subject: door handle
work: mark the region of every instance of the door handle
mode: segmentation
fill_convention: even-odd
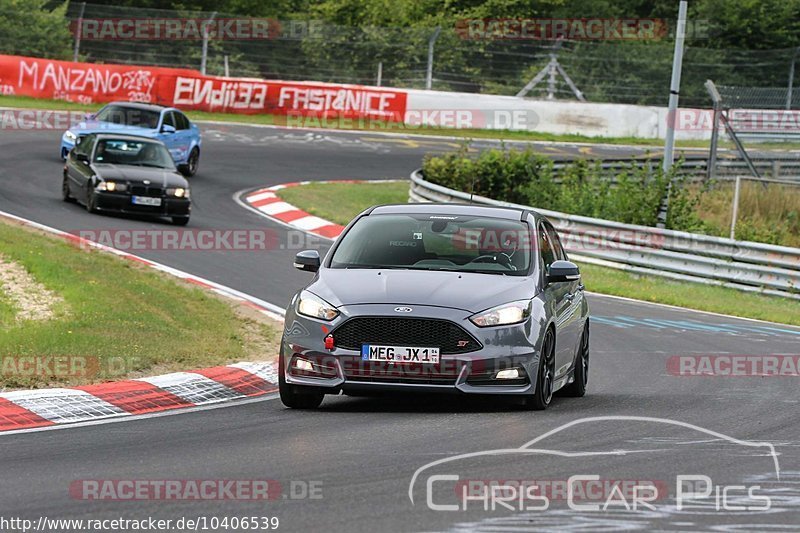
[[[574,293],[568,293],[565,297],[566,300],[570,302],[574,299],[575,295]]]
[[[579,284],[577,288],[578,291],[583,291],[585,289],[585,285],[583,284]]]

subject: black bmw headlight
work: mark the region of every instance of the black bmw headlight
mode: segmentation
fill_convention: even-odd
[[[170,188],[166,189],[167,196],[173,196],[179,198],[190,198],[190,193],[189,188],[177,187],[175,188]]]

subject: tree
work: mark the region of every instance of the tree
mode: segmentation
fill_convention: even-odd
[[[67,2],[53,9],[47,9],[47,0],[0,0],[0,51],[7,54],[11,54],[64,59],[71,58],[72,37],[66,16]]]

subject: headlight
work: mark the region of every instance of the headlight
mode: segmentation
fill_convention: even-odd
[[[307,291],[302,291],[298,302],[297,309],[298,313],[310,317],[328,321],[332,320],[339,315],[339,311],[326,301]]]
[[[123,192],[127,190],[127,184],[114,182],[115,181],[105,181],[97,185],[96,190],[114,192]]]
[[[70,141],[74,141],[73,142],[77,139],[77,135],[73,133],[70,131],[66,131],[64,135],[64,138]]]
[[[514,324],[525,321],[530,315],[531,309],[531,303],[528,299],[501,305],[479,313],[470,317],[470,321],[477,326],[483,327]]]
[[[168,195],[173,196],[180,198],[189,198],[189,189],[180,187],[176,188],[168,188],[166,191]]]

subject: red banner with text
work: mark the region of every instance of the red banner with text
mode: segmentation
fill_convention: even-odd
[[[231,78],[204,76],[195,70],[143,66],[94,64],[0,55],[0,95],[14,95],[90,104],[117,101],[133,101],[158,104],[185,109],[224,113],[294,115],[394,121],[403,121],[406,109],[407,96],[405,92],[366,86]]]

